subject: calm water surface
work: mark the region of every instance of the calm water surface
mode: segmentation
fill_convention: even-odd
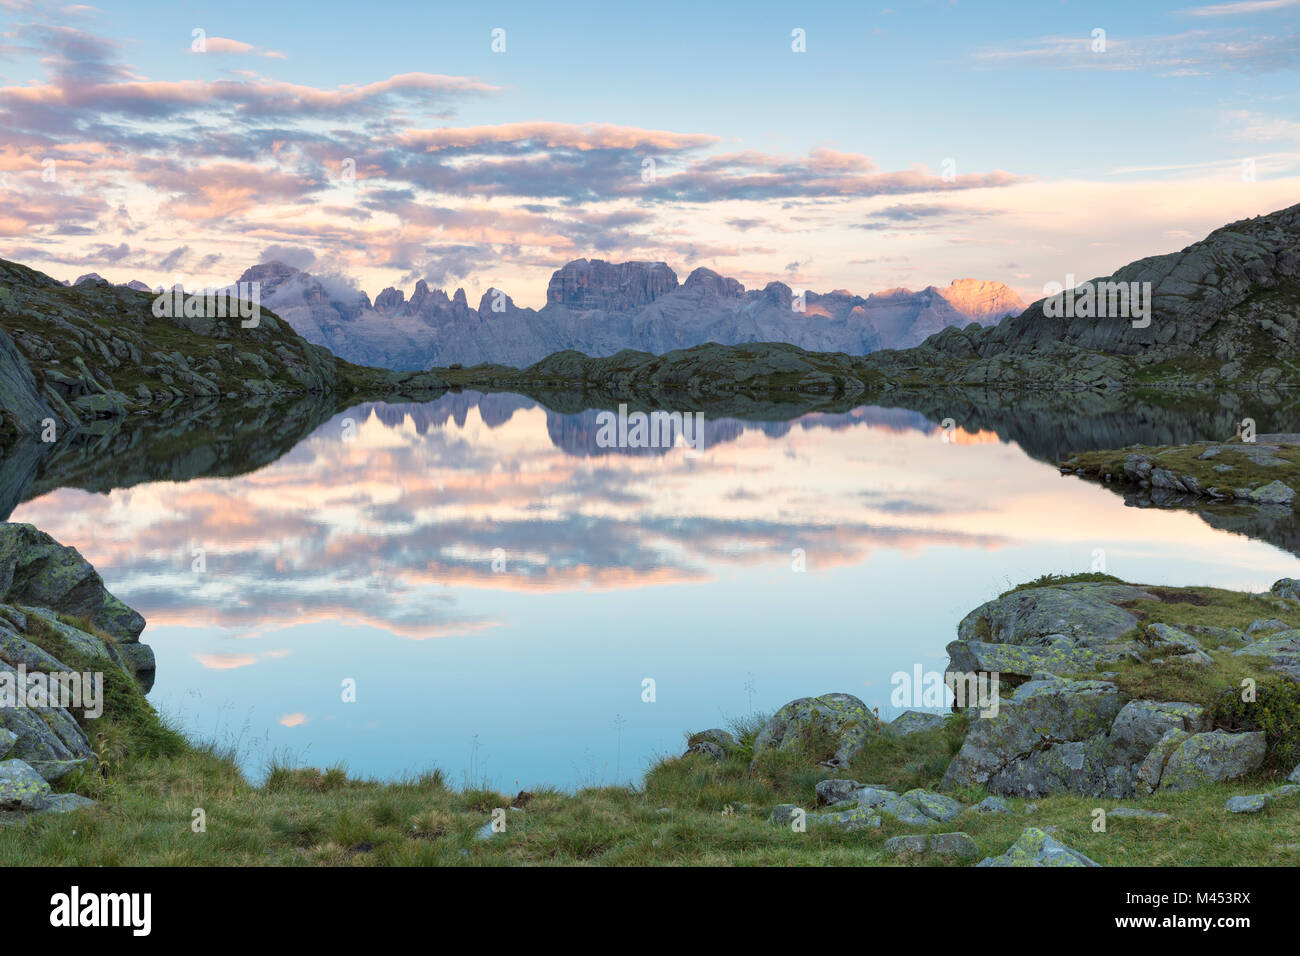
[[[684,733],[820,692],[847,690],[890,715],[891,674],[915,668],[941,670],[961,616],[1007,587],[1046,572],[1088,571],[1102,548],[1108,572],[1136,582],[1263,589],[1280,576],[1300,576],[1300,561],[1271,545],[1215,530],[1191,513],[1131,508],[1107,489],[1067,477],[992,434],[957,431],[953,443],[918,413],[869,407],[782,423],[708,422],[704,452],[597,448],[595,412],[564,417],[521,397],[466,394],[423,405],[365,405],[333,417],[275,463],[242,477],[140,485],[103,495],[64,488],[19,506],[10,520],[31,522],[84,553],[117,595],[144,614],[159,667],[153,702],[196,737],[237,744],[253,777],[276,755],[319,766],[342,762],[355,774],[391,778],[439,765],[455,778],[499,786],[575,785],[636,780],[656,754],[680,752]],[[343,702],[343,682],[355,681],[356,702]],[[655,702],[642,701],[646,678],[654,680]],[[202,549],[207,569],[194,571],[196,549]]]

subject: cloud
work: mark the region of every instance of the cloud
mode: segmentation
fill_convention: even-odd
[[[1180,12],[1188,15],[1209,17],[1218,16],[1244,15],[1267,12],[1291,7],[1300,6],[1300,0],[1240,0],[1240,2],[1233,2],[1186,9]]]
[[[284,53],[273,50],[259,48],[248,43],[218,36],[213,36],[204,38],[203,49],[195,50],[191,44],[191,53],[196,55],[209,54],[244,55],[255,55],[275,59],[287,59]]]
[[[268,262],[277,261],[294,268],[307,271],[317,258],[315,253],[306,247],[281,245],[276,244],[265,247],[258,257],[258,262]]]
[[[417,72],[326,88],[230,69],[220,79],[156,77],[127,62],[123,45],[82,28],[75,14],[51,24],[25,6],[17,24],[0,38],[0,53],[19,61],[35,60],[36,79],[0,84],[0,172],[11,180],[0,194],[0,235],[22,240],[0,250],[81,269],[112,265],[147,271],[137,277],[156,283],[182,267],[196,282],[230,282],[235,276],[210,273],[271,258],[328,273],[364,272],[367,287],[423,278],[437,284],[460,282],[481,292],[475,277],[507,287],[521,272],[540,273],[537,295],[557,262],[595,254],[609,259],[683,257],[734,275],[773,273],[788,261],[825,261],[809,252],[736,241],[747,230],[809,234],[854,220],[873,197],[939,196],[1014,186],[1025,178],[1002,170],[970,173],[950,183],[923,166],[887,170],[863,152],[825,148],[787,155],[734,147],[709,131],[660,129],[600,122],[521,121],[457,126],[453,121],[461,104],[506,94],[502,87],[479,78]],[[267,55],[249,40],[208,36],[207,52],[225,57]],[[58,162],[58,183],[41,182],[41,159]],[[771,256],[767,267],[748,260]]]
[[[1176,34],[1147,36],[1106,36],[1104,50],[1094,50],[1091,33],[1039,37],[1011,47],[986,48],[971,55],[975,63],[987,66],[1019,66],[1037,69],[1118,71],[1153,71],[1165,76],[1207,75],[1217,73],[1264,73],[1293,69],[1300,65],[1300,32],[1261,35],[1243,30],[1191,30]]]

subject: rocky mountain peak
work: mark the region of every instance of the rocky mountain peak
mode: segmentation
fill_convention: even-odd
[[[953,280],[947,288],[929,287],[959,310],[974,317],[1001,317],[1023,312],[1027,304],[1010,287],[1000,282],[967,278]]]
[[[762,301],[768,304],[788,309],[791,305],[793,294],[791,287],[778,280],[774,280],[766,285],[762,291]]]
[[[272,295],[284,284],[303,274],[299,269],[278,261],[273,261],[255,265],[245,270],[237,281],[241,283],[255,281],[259,283],[260,293],[263,298],[268,298]]]
[[[738,297],[744,294],[744,286],[735,279],[725,277],[710,269],[703,267],[698,267],[689,274],[682,288],[687,289],[699,289],[708,294],[729,297]]]
[[[677,275],[663,262],[632,261],[614,264],[603,260],[578,259],[567,263],[553,274],[547,288],[547,304],[561,305],[574,310],[597,310],[627,313],[649,304],[662,295],[678,288]]]
[[[504,291],[489,287],[482,296],[477,311],[482,318],[488,319],[495,315],[502,314],[506,312],[514,311],[516,307],[513,301]]]
[[[404,292],[390,286],[384,289],[374,300],[374,310],[381,312],[388,312],[395,311],[401,307],[405,300]]]

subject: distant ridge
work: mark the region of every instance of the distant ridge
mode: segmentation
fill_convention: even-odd
[[[571,261],[553,273],[542,309],[519,308],[505,292],[490,288],[473,307],[461,288],[451,295],[420,280],[408,300],[404,291],[387,287],[373,299],[345,279],[315,276],[280,262],[261,263],[245,271],[239,281],[260,281],[263,304],[277,313],[307,340],[355,363],[401,370],[491,363],[523,367],[562,350],[607,357],[627,348],[658,353],[710,342],[727,345],[766,341],[790,343],[809,350],[863,354],[882,348],[912,347],[943,328],[977,322],[986,326],[1023,310],[1025,303],[1004,283],[961,278],[945,288],[931,286],[918,292],[898,288],[864,297],[842,290],[804,295],[802,312],[796,309],[793,289],[777,280],[758,290],[747,290],[739,281],[699,267],[682,282],[666,263],[642,261],[617,263],[585,258]]]

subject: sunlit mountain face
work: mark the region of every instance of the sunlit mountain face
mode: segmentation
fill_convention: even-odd
[[[65,487],[20,505],[9,520],[31,522],[90,559],[116,594],[144,614],[159,663],[153,701],[194,736],[235,745],[254,776],[273,754],[389,779],[437,766],[478,783],[565,786],[636,778],[657,754],[680,752],[683,734],[810,694],[847,690],[891,715],[891,675],[942,669],[960,617],[1006,588],[1049,571],[1104,570],[1132,581],[1261,589],[1280,576],[1300,576],[1300,561],[1270,544],[1216,530],[1191,513],[1137,509],[1106,489],[1068,478],[992,433],[941,429],[913,411],[868,407],[777,422],[706,419],[698,446],[610,447],[600,439],[601,412],[562,416],[520,396],[465,393],[421,405],[363,405],[333,416],[273,463],[237,477],[139,484],[100,495]]]

